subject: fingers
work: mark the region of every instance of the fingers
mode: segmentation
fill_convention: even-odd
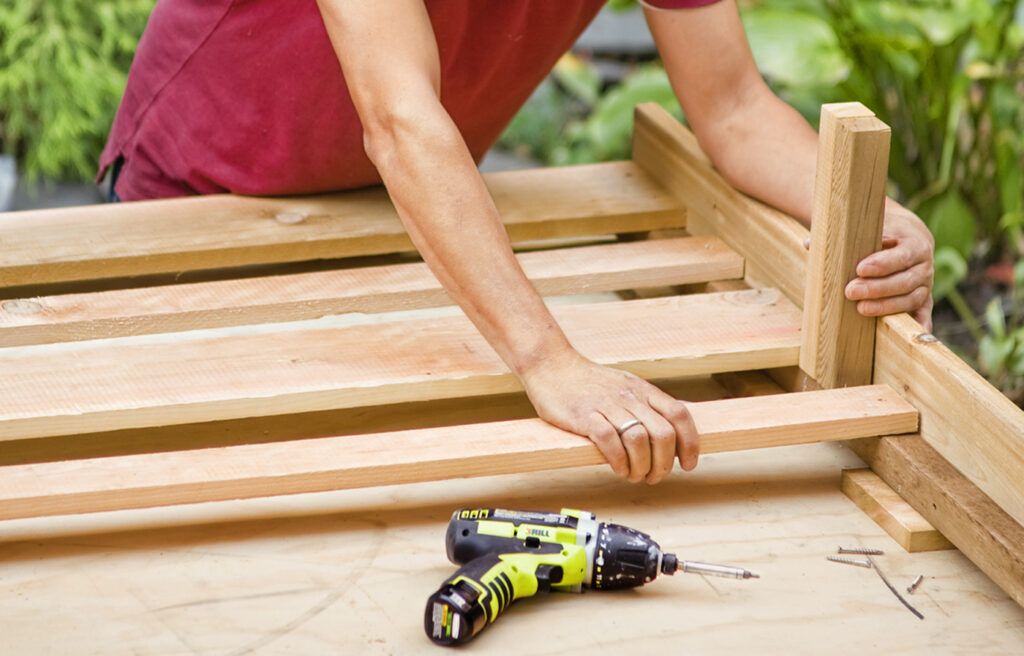
[[[602,453],[612,468],[615,474],[624,477],[628,476],[630,472],[629,459],[617,432],[610,422],[600,413],[595,412],[589,417],[586,434]]]
[[[629,466],[627,480],[634,483],[643,480],[649,472],[651,467],[651,447],[648,432],[642,420],[618,435],[628,457]],[[639,418],[622,408],[614,407],[602,412],[618,434],[618,427]]]
[[[857,278],[851,281],[846,287],[845,292],[848,299],[854,301],[874,299],[882,299],[910,294],[919,287],[930,287],[933,274],[933,270],[930,262],[922,262],[906,270],[901,271],[885,277],[873,278]]]
[[[638,402],[631,410],[636,417],[642,421],[649,437],[650,449],[650,468],[644,480],[649,484],[655,484],[659,482],[672,470],[676,453],[676,430],[669,421],[648,405]]]
[[[910,293],[905,295],[874,300],[865,300],[857,302],[857,310],[862,316],[876,317],[905,312],[916,312],[930,300],[930,290],[926,287],[918,287]]]
[[[685,403],[675,399],[661,391],[656,389],[649,398],[650,405],[655,410],[673,426],[676,438],[676,448],[680,463],[683,469],[689,471],[697,467],[700,447],[699,434]]]
[[[891,275],[911,268],[920,263],[931,261],[931,246],[923,239],[904,239],[898,241],[895,246],[878,251],[861,260],[856,269],[857,275],[863,278],[876,278]]]
[[[914,319],[918,321],[927,332],[931,332],[933,327],[932,321],[933,299],[930,293],[924,306],[918,309],[913,315]]]

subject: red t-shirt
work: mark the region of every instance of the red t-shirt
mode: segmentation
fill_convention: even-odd
[[[315,0],[160,0],[154,9],[135,56],[124,95],[100,162],[101,175],[119,156],[125,159],[115,190],[125,200],[226,192],[256,195],[301,194],[353,188],[380,183],[379,175],[363,151],[362,130]],[[598,12],[604,0],[425,0],[439,49],[441,70],[441,99],[478,162],[527,98]],[[668,8],[708,5],[719,0],[646,0],[651,5]]]

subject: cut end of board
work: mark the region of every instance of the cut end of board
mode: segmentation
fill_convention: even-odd
[[[853,502],[882,528],[909,553],[954,549],[954,545],[912,507],[894,490],[869,468],[842,470],[841,489]]]

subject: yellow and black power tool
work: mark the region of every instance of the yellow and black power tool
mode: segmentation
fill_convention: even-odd
[[[463,566],[428,598],[425,613],[425,631],[432,641],[445,646],[468,642],[499,616],[513,601],[551,590],[579,592],[585,587],[604,590],[638,587],[655,579],[659,573],[671,575],[678,571],[740,579],[759,578],[744,568],[680,560],[673,554],[662,552],[658,544],[646,534],[618,524],[599,523],[592,513],[564,508],[560,513],[519,511],[496,508],[459,509],[453,513],[446,535],[447,554],[450,561]]]

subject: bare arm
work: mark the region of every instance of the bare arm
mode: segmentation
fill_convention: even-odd
[[[724,0],[716,4],[696,9],[674,10],[645,9],[647,19],[663,59],[674,90],[701,145],[726,179],[740,190],[790,214],[810,225],[818,136],[800,114],[773,94],[760,76],[751,53],[734,0]],[[933,241],[925,225],[913,214],[889,199],[886,208],[883,249],[859,263],[856,279],[847,286],[847,297],[857,301],[860,313],[873,316],[908,311],[930,329]]]
[[[691,469],[696,463],[697,437],[684,406],[639,378],[589,362],[574,350],[519,266],[496,208],[461,135],[441,103],[439,57],[432,27],[422,0],[319,0],[322,15],[363,127],[366,153],[376,166],[409,235],[435,275],[510,368],[519,376],[541,417],[561,427],[592,438],[615,470],[635,481],[657,482],[670,470],[678,445],[684,465]],[[636,417],[643,423],[620,437],[615,428]]]

